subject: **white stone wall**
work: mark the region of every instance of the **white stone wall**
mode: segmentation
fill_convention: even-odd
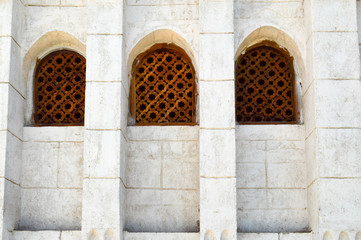
[[[239,125],[236,132],[237,154],[237,198],[238,230],[242,232],[302,232],[308,230],[307,195],[306,182],[306,171],[304,129],[304,125]]]
[[[81,228],[82,198],[82,181],[83,159],[83,127],[24,127],[24,137],[22,167],[21,182],[21,214],[19,226],[20,229],[35,230],[55,229],[74,230]]]
[[[198,231],[199,217],[199,160],[198,127],[182,126],[158,126],[135,126],[127,128],[128,136],[128,150],[126,176],[126,217],[125,230],[133,232],[194,232]]]

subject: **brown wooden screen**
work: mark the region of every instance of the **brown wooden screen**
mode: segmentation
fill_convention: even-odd
[[[136,125],[189,125],[195,123],[195,72],[190,59],[183,50],[173,45],[157,45],[141,55],[136,59],[133,68],[132,94],[134,99],[130,101],[132,106],[135,102],[135,107],[131,106],[131,112],[136,121]]]
[[[297,119],[297,109],[295,91],[295,76],[292,62],[293,60],[285,50],[275,47],[275,44],[265,42],[249,49],[242,55],[238,58],[235,64],[236,92],[236,121],[241,124],[253,123],[296,123]]]
[[[86,62],[84,57],[77,53],[70,51],[63,50],[54,52],[41,59],[37,66],[34,82],[34,112],[35,125],[55,126],[78,125],[84,125],[84,111],[85,89],[85,80]]]

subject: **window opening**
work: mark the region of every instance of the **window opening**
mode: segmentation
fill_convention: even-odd
[[[246,52],[238,58],[235,64],[236,110],[236,121],[241,124],[270,123],[296,123],[297,119],[297,103],[295,93],[295,76],[293,66],[293,59],[286,50],[279,48],[275,43],[271,42],[265,41],[246,50]]]
[[[136,125],[191,125],[195,124],[195,72],[190,59],[182,49],[174,45],[158,44],[139,56],[134,62],[132,74],[133,78],[132,81],[131,98],[131,112],[136,121]]]
[[[34,118],[36,126],[59,126],[84,125],[85,80],[86,64],[85,58],[76,52],[66,50],[62,50],[51,53],[39,61],[36,68],[34,83]]]

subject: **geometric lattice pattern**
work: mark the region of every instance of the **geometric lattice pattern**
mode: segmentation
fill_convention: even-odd
[[[34,82],[34,104],[35,112],[34,116],[35,120],[35,125],[62,126],[67,125],[84,125],[85,80],[86,64],[85,58],[79,54],[71,51],[57,51],[48,55],[41,60],[37,66]]]
[[[195,123],[195,73],[189,57],[179,49],[163,46],[163,47],[152,49],[139,58],[139,61],[133,70],[135,86],[135,113],[136,125],[185,125]]]
[[[242,124],[247,123],[280,123],[295,122],[297,113],[295,97],[295,82],[292,61],[289,55],[276,48],[268,46],[260,46],[249,50],[238,58],[235,65],[236,91],[236,118],[237,122]]]

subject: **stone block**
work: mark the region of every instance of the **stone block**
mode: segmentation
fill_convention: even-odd
[[[81,240],[81,231],[62,231],[61,234],[61,240]]]
[[[268,208],[273,209],[307,209],[307,190],[305,189],[268,189],[267,191],[268,201],[268,205],[267,203]]]
[[[102,81],[106,82],[121,81],[122,77],[121,69],[122,69],[122,35],[89,35],[87,38],[87,64],[86,81],[98,81],[96,82]],[[92,17],[94,20],[98,21],[100,20]],[[113,19],[110,21],[114,25]]]
[[[238,233],[237,236],[237,240],[252,240],[279,240],[278,235],[277,233]]]
[[[234,19],[242,19],[242,21],[245,19],[279,19],[302,18],[304,17],[303,10],[303,6],[302,1],[278,1],[268,0],[267,2],[263,1],[239,1],[234,1]]]
[[[266,158],[266,142],[264,141],[244,141],[238,140],[240,141],[236,141],[236,161],[239,163],[264,163]]]
[[[200,33],[214,33],[218,32],[225,33],[233,32],[233,1],[228,0],[226,1],[213,1],[199,0],[200,24]]]
[[[336,0],[328,2],[321,0],[313,0],[311,5],[312,7],[312,23],[313,31],[357,31],[357,22],[355,8],[356,10],[356,1],[350,0]]]
[[[199,107],[200,123],[200,127],[205,128],[234,128],[235,123],[234,92],[234,81],[200,81],[199,89],[200,101]],[[220,108],[222,111],[220,112]]]
[[[235,136],[234,129],[222,130],[215,130],[201,129],[200,134],[200,175],[210,177],[235,177]]]
[[[22,139],[23,133],[24,120],[25,108],[25,102],[24,97],[20,95],[18,91],[11,86],[9,86],[9,92],[8,113],[8,129],[15,135],[21,139]]]
[[[273,164],[268,164],[267,181],[269,187],[276,188],[306,188],[306,167],[305,163],[281,163],[275,164],[271,163]]]
[[[317,129],[316,152],[316,158],[318,161],[319,171],[320,177],[361,177],[361,163],[359,160],[361,157],[360,147],[361,143],[361,129]]]
[[[171,188],[192,189],[197,189],[199,186],[199,162],[183,162],[182,159],[177,159],[180,161],[165,162],[163,163],[162,174],[163,172],[162,180],[164,188]]]
[[[251,209],[266,208],[267,206],[267,190],[265,189],[237,189],[237,208],[240,209]]]
[[[203,232],[207,229],[212,229],[216,230],[216,234],[220,234],[224,229],[228,229],[232,232],[236,232],[236,182],[234,178],[200,178],[200,222],[202,223],[201,227],[206,225],[206,229],[201,229],[201,235],[203,236]]]
[[[85,7],[87,3],[87,1],[85,0],[61,0],[61,6],[65,6],[67,7],[72,6],[76,7],[83,6]]]
[[[57,187],[58,158],[59,144],[52,142],[23,142],[22,173],[21,185],[24,187]]]
[[[266,173],[265,164],[263,163],[238,163],[237,166],[237,187],[240,188],[262,188],[266,186]]]
[[[0,27],[0,36],[9,36],[11,35],[11,31],[12,11],[13,6],[12,2],[14,2],[11,0],[5,0],[0,2],[0,19],[2,19],[2,23]],[[1,47],[1,43],[0,45]]]
[[[128,146],[129,147],[128,152],[128,157],[132,159],[131,161],[142,161],[157,160],[161,159],[162,155],[162,142],[156,141],[129,141]]]
[[[236,141],[245,140],[291,140],[305,140],[304,125],[236,125]]]
[[[6,178],[18,184],[20,184],[21,173],[22,169],[22,150],[21,152],[23,142],[18,138],[11,133],[7,131],[6,138],[6,144],[2,145],[1,144],[1,139],[0,142],[0,146],[6,146],[6,159],[4,159],[6,167],[5,171],[5,175],[1,175],[6,177]],[[1,154],[0,152],[0,156],[1,158]]]
[[[162,206],[167,205],[176,205],[174,206],[181,205],[188,206],[199,207],[199,191],[198,189],[196,190],[160,190],[161,194],[161,204]]]
[[[228,46],[233,46],[233,34],[201,34],[199,39],[200,43],[200,50],[199,71],[201,80],[230,80],[234,79],[234,53],[233,48]],[[223,94],[224,97],[229,94]],[[226,93],[233,93],[233,91]]]
[[[35,6],[33,5],[40,6],[55,6],[60,5],[60,1],[62,0],[23,0],[24,4],[26,5],[30,5]]]
[[[319,175],[318,163],[316,159],[316,149],[317,149],[316,145],[316,141],[317,131],[315,131],[310,134],[310,136],[306,139],[305,144],[306,150],[305,152],[306,156],[306,160],[307,182],[307,186],[313,182]]]
[[[197,141],[191,140],[189,141],[166,141],[162,142],[162,155],[165,161],[174,162],[178,162],[180,158],[182,162],[199,162],[198,157],[199,159],[199,142]]]
[[[267,161],[271,163],[288,163],[305,162],[305,145],[304,141],[267,141]]]
[[[2,130],[6,130],[8,125],[8,104],[9,88],[9,84],[7,83],[0,83],[0,112],[2,113],[0,116],[0,129]]]
[[[122,201],[123,202],[125,192],[124,187],[122,183],[119,179],[84,179],[83,190],[83,202],[82,229],[86,229],[99,228],[105,229],[109,228],[118,229],[122,224],[121,208],[123,207]]]
[[[124,239],[127,240],[147,240],[151,239],[164,240],[198,240],[199,238],[199,233],[154,233],[148,232],[150,233],[132,232],[126,232],[125,230],[124,235]]]
[[[56,240],[60,239],[60,236],[61,232],[59,231],[14,231],[13,234],[13,240]]]
[[[251,209],[247,210],[237,210],[237,217],[238,231],[245,232],[275,232],[277,237],[277,232],[301,232],[308,231],[308,214],[306,209]]]
[[[312,131],[313,131],[316,126],[316,113],[315,94],[315,82],[312,82],[307,91],[304,95],[303,98],[303,106],[304,112],[303,110],[304,116],[304,125],[303,125],[305,129],[305,136],[308,137]]]
[[[53,127],[24,127],[23,131],[24,141],[32,141],[37,142],[35,141],[52,142],[82,142],[84,139],[84,127],[76,126],[57,127],[51,126]]]
[[[4,194],[3,223],[3,229],[9,231],[10,231],[16,228],[19,222],[20,214],[21,208],[20,210],[21,201],[20,203],[21,195],[21,187],[8,180],[4,180]]]
[[[90,130],[85,132],[85,139],[84,164],[84,176],[87,177],[120,177],[121,171],[120,166],[120,162],[125,160],[121,158],[121,141],[122,135],[121,130],[101,131]]]
[[[312,35],[314,54],[313,69],[315,79],[359,79],[360,73],[360,64],[358,47],[358,37],[356,32],[314,32]]]
[[[81,43],[85,45],[87,34],[87,7],[70,7],[48,6],[47,7],[41,6],[32,6],[30,7],[26,7],[26,21],[24,21],[24,31],[27,35],[22,40],[21,45],[24,52],[27,52],[39,38],[41,36],[49,32],[56,31],[66,32],[82,42]],[[57,41],[57,46],[53,46],[49,41],[45,48],[49,50],[56,48],[57,49],[67,47],[67,46],[74,47],[74,41],[66,41],[58,43]],[[51,42],[56,40],[51,39]],[[38,0],[44,2],[44,1]]]
[[[85,128],[90,129],[114,130],[118,130],[121,126],[121,111],[120,107],[121,89],[121,82],[87,82],[86,91],[85,116]]]
[[[163,140],[163,141],[167,140],[178,141],[186,140],[199,141],[199,126],[128,126],[127,131],[127,136],[129,140],[145,140],[150,141]]]
[[[312,234],[311,232],[309,233],[280,233],[279,236],[280,236],[279,239],[282,240],[312,240]]]
[[[88,19],[88,34],[123,34],[123,0],[109,0],[105,1],[91,0],[88,3],[88,16],[93,16]]]
[[[7,140],[7,136],[8,132],[3,130],[4,131],[0,131],[0,166],[0,177],[5,177],[6,162],[6,158],[7,144],[6,146]]]
[[[79,230],[81,226],[82,210],[82,191],[78,189],[22,189],[21,196],[21,217],[19,225],[20,229],[37,230],[65,229],[72,230]]]
[[[359,120],[361,117],[361,109],[357,107],[361,104],[361,85],[359,80],[338,81],[332,80],[315,81],[315,102],[314,102],[316,110],[316,123],[317,127],[361,127],[361,123]]]
[[[161,172],[162,168],[160,159],[151,161],[147,160],[140,161],[131,159],[128,158],[127,166],[126,177],[127,186],[132,187],[150,187],[157,188],[161,187]]]
[[[22,96],[26,96],[26,80],[25,82],[21,73],[22,69],[22,67],[21,62],[22,64],[21,48],[12,38],[10,44],[11,48],[10,53],[11,53],[10,58],[10,67],[9,80],[8,80],[16,91],[18,91]],[[21,21],[18,25],[13,25],[16,26],[22,25]],[[17,27],[19,28],[15,28],[16,30],[21,29],[21,27]],[[22,18],[22,15],[17,17]],[[18,2],[20,1],[14,1],[15,2],[13,3]],[[20,38],[19,41],[21,41]],[[15,24],[17,23],[12,23]]]
[[[160,205],[162,201],[162,191],[164,191],[165,190],[149,189],[126,189],[126,202],[125,202],[127,206],[140,205]]]
[[[82,188],[83,172],[83,153],[84,149],[83,147],[83,143],[72,143],[60,142],[59,145],[58,169],[58,187],[63,188]]]
[[[324,228],[331,229],[335,231],[342,231],[346,229],[358,229],[361,223],[360,216],[361,208],[360,204],[361,198],[361,192],[358,190],[361,183],[361,179],[357,178],[355,179],[323,179],[319,180],[319,197],[320,205],[319,220],[320,228]]]
[[[128,206],[126,212],[126,222],[124,227],[127,231],[138,232],[195,232],[198,230],[197,222],[199,219],[199,208],[195,206],[175,205],[136,205]]]

